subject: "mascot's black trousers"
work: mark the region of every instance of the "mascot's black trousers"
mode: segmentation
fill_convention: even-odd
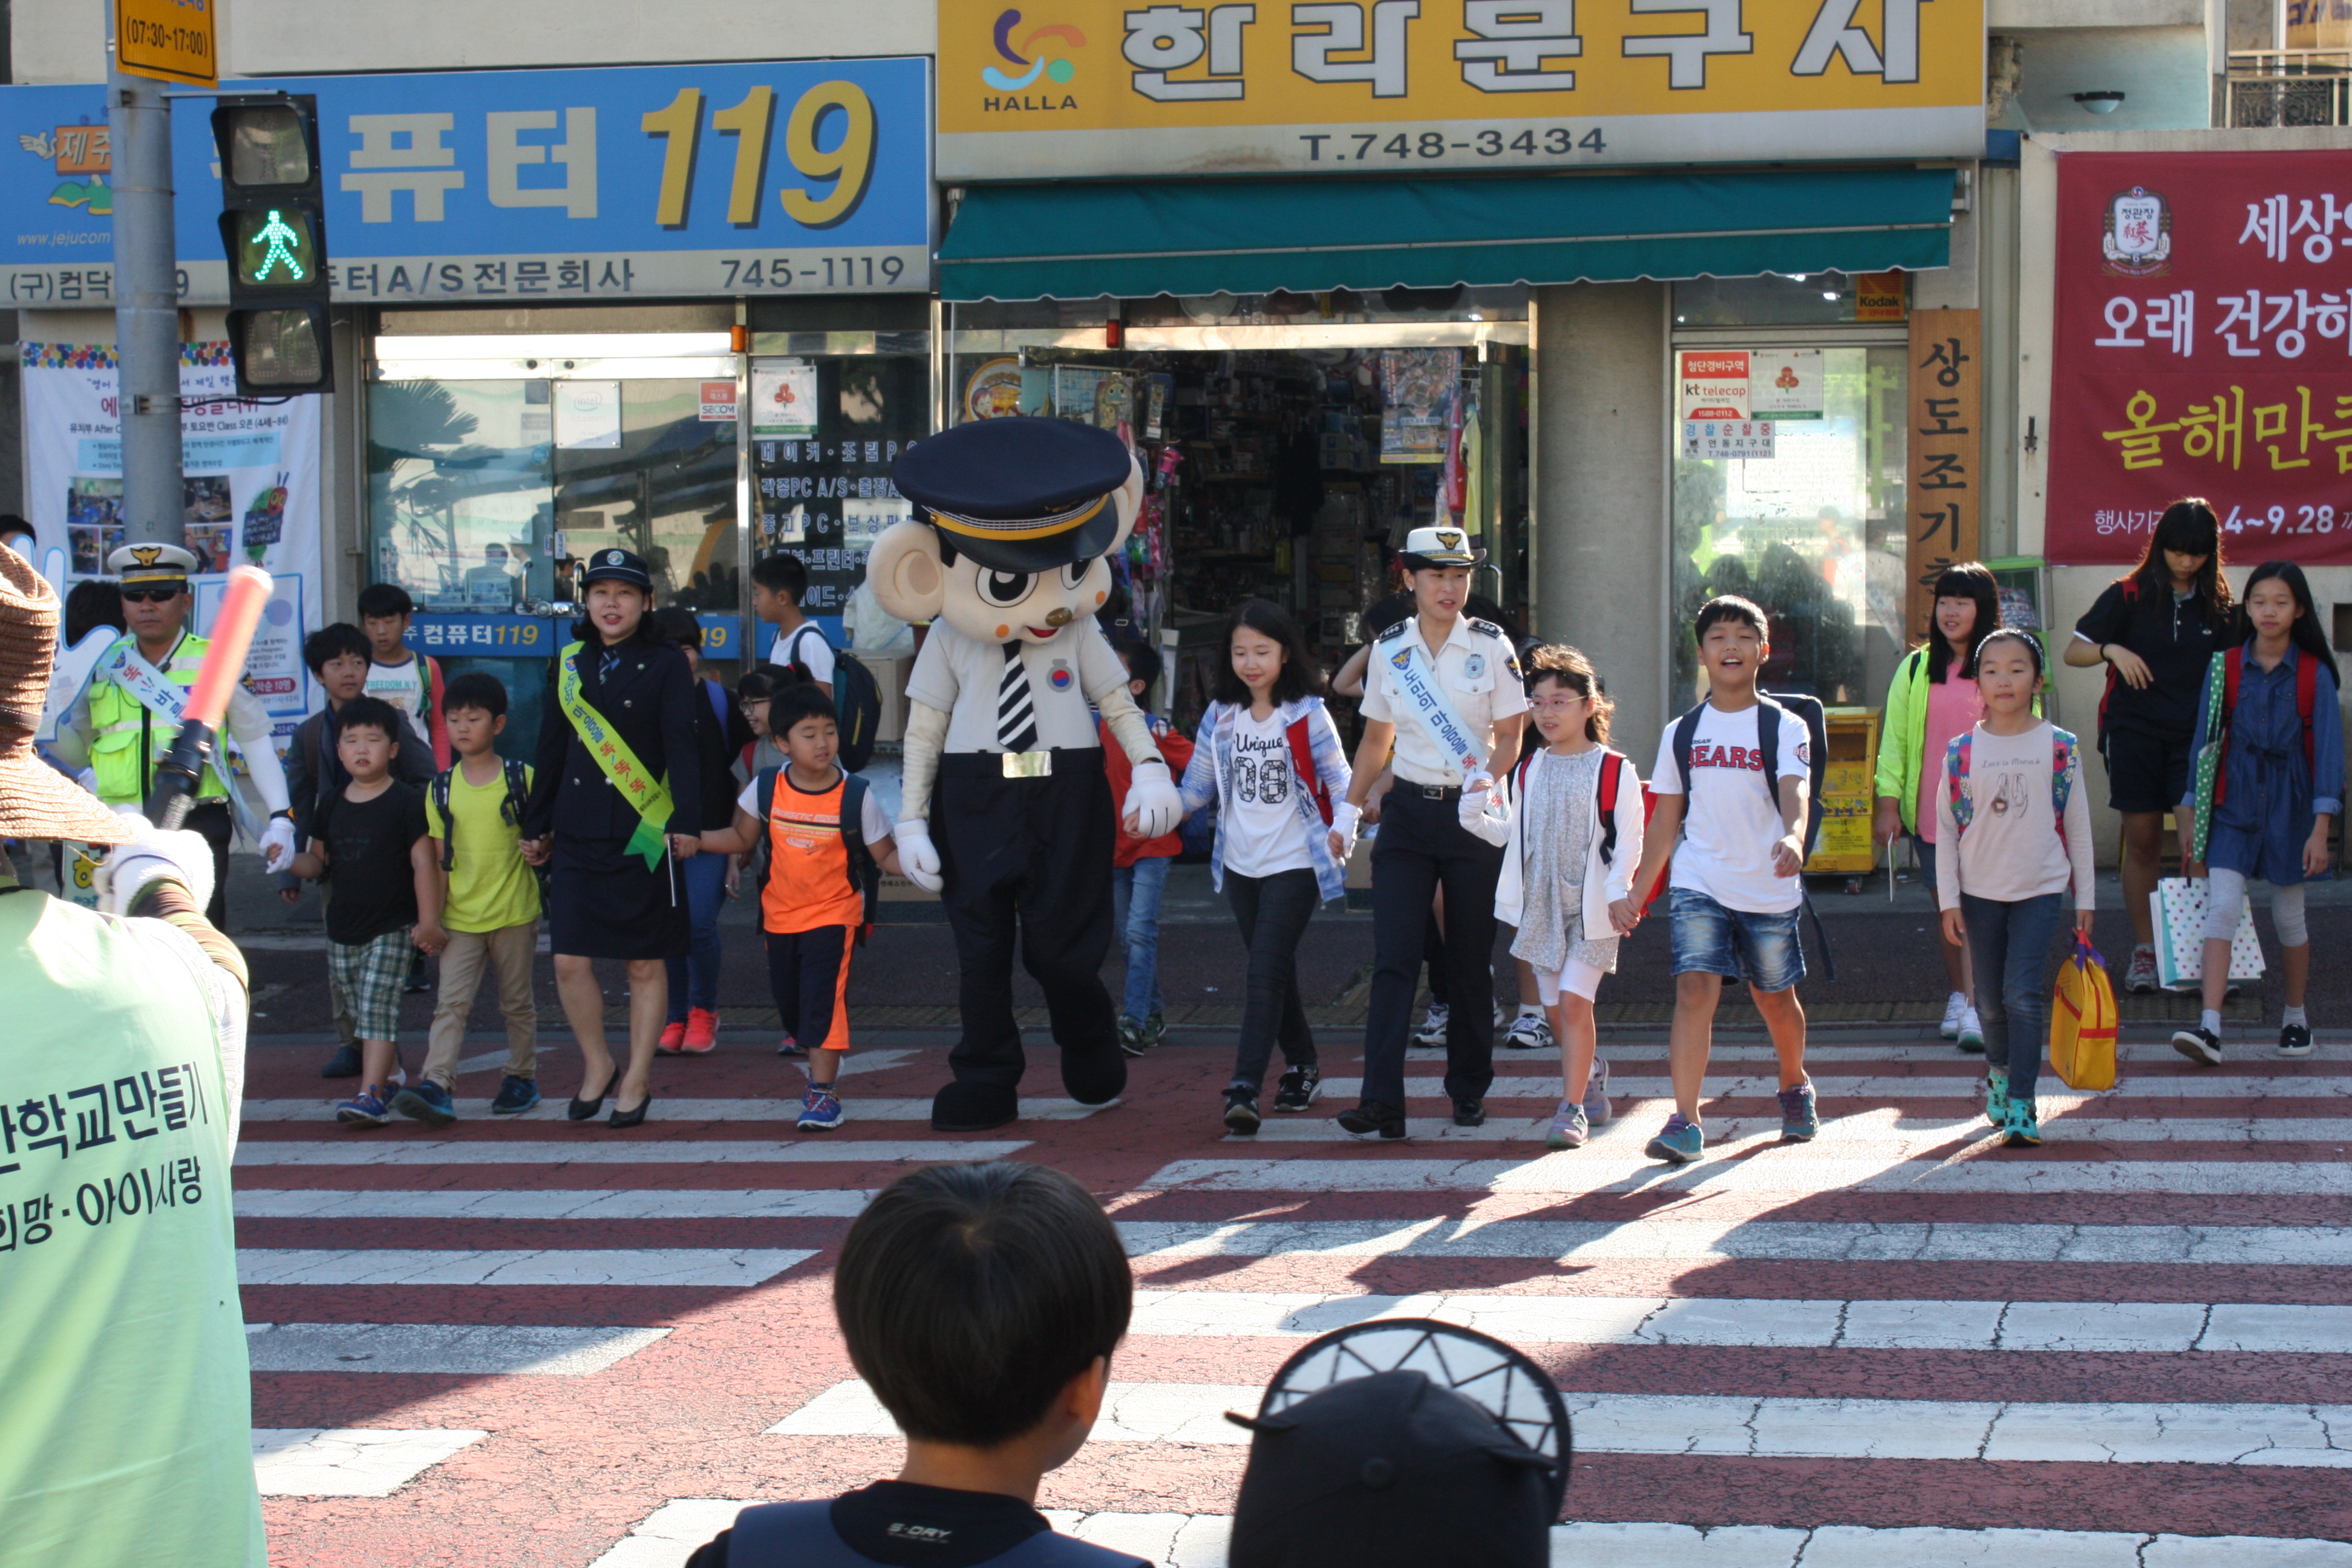
[[[1021,962],[1045,992],[1066,1090],[1082,1102],[1102,1103],[1124,1091],[1127,1060],[1117,1046],[1116,1009],[1099,974],[1113,931],[1112,858],[1117,820],[1099,748],[1055,749],[1049,776],[1005,779],[999,753],[951,753],[942,756],[929,823],[941,858],[945,910],[959,949],[961,1036],[949,1061],[958,1084],[989,1087],[1009,1099],[1024,1074],[1024,1058],[1013,1005],[1012,974],[1017,932]]]

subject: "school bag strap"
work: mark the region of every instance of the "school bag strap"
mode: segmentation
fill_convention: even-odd
[[[719,727],[723,740],[727,729],[728,709],[724,689],[716,681],[707,679],[701,682],[713,714]]]
[[[840,829],[846,855],[847,873],[852,889],[861,897],[864,918],[853,934],[856,945],[864,946],[872,928],[879,888],[879,867],[863,836],[862,809],[868,787],[866,779],[856,774],[845,774],[840,806]]]
[[[1600,852],[1603,865],[1613,865],[1613,855],[1618,837],[1616,812],[1622,791],[1622,772],[1630,763],[1630,757],[1612,750],[1604,750],[1596,795],[1598,820],[1601,838]]]
[[[1332,821],[1334,806],[1329,792],[1314,765],[1309,725],[1311,715],[1303,715],[1286,726],[1286,732],[1295,773],[1302,788],[1306,789],[1315,803],[1325,826],[1328,826]]]
[[[454,867],[454,821],[451,806],[452,778],[456,770],[454,766],[436,773],[431,783],[431,799],[444,829],[441,841],[440,866],[445,874],[451,872]]]
[[[749,856],[756,889],[764,889],[770,872],[772,814],[778,768],[760,769],[754,781],[756,806],[759,824],[758,836]]]

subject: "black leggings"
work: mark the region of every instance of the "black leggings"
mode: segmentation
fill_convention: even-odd
[[[1278,1043],[1287,1065],[1315,1065],[1318,1054],[1303,1007],[1297,978],[1297,948],[1321,897],[1315,871],[1302,868],[1255,879],[1226,871],[1223,889],[1248,951],[1244,1006],[1234,1082],[1258,1090],[1275,1046]]]

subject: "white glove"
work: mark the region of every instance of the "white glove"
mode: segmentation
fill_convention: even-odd
[[[283,817],[272,817],[260,837],[258,847],[268,868],[272,871],[290,868],[290,861],[296,852],[294,828],[290,820]]]
[[[94,768],[87,767],[74,775],[74,782],[87,792],[94,795],[98,795],[97,778]]]
[[[938,893],[943,889],[940,855],[929,834],[926,820],[915,818],[898,822],[894,828],[893,837],[902,870],[910,881],[928,891]]]
[[[1361,808],[1351,803],[1343,801],[1335,805],[1329,831],[1339,842],[1339,852],[1334,856],[1335,861],[1344,863],[1352,853],[1358,839]]]
[[[1486,842],[1500,847],[1507,845],[1512,816],[1511,806],[1494,790],[1492,779],[1473,781],[1465,785],[1459,800],[1457,817],[1464,829]]]
[[[1183,816],[1181,795],[1163,767],[1148,771],[1138,770],[1132,777],[1126,803],[1128,816],[1136,823],[1135,835],[1143,839],[1158,838],[1176,829]]]
[[[160,880],[177,881],[185,887],[199,908],[208,905],[215,888],[215,870],[211,847],[203,836],[192,830],[166,830],[155,827],[142,816],[125,812],[125,818],[135,826],[131,841],[110,848],[97,869],[93,881],[101,911],[117,915],[127,914],[149,885]]]

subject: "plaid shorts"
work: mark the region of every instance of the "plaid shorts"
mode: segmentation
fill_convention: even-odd
[[[360,944],[328,943],[330,973],[343,993],[361,1039],[397,1040],[401,1001],[411,963],[412,944],[407,928],[394,929]]]

